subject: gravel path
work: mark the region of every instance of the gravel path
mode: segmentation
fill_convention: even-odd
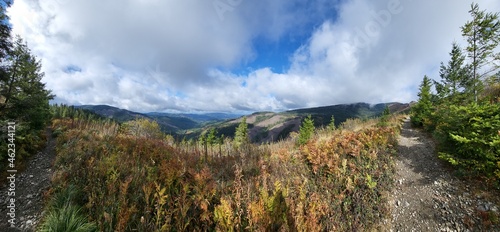
[[[44,204],[44,194],[49,189],[52,170],[52,163],[55,157],[55,139],[51,138],[52,132],[48,128],[46,133],[48,140],[46,148],[42,151],[29,158],[26,168],[23,172],[16,174],[15,199],[15,209],[16,227],[12,228],[8,222],[8,203],[9,199],[7,194],[9,186],[5,185],[1,186],[0,191],[1,196],[0,199],[0,231],[34,231],[42,216]]]
[[[491,225],[491,216],[498,215],[499,207],[488,200],[497,197],[479,190],[459,180],[450,174],[450,170],[436,157],[434,142],[425,133],[411,128],[409,120],[406,118],[401,132],[398,149],[399,157],[396,163],[396,182],[390,203],[392,207],[392,231],[500,231],[499,225]]]

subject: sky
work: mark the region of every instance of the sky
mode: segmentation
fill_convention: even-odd
[[[177,0],[15,0],[8,12],[14,33],[20,35],[41,61],[45,84],[56,96],[53,102],[75,105],[88,104],[104,104],[140,112],[234,112],[279,111],[301,108],[361,102],[373,103],[394,102],[409,102],[417,99],[418,87],[424,75],[438,80],[439,63],[448,62],[453,41],[465,46],[460,29],[470,18],[468,11],[472,2],[464,0],[308,0]],[[478,5],[489,12],[500,12],[500,0],[481,0]]]

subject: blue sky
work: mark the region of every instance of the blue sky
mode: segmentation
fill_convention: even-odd
[[[43,61],[44,81],[57,97],[54,102],[70,104],[105,104],[136,111],[196,112],[205,111],[232,112],[277,111],[307,107],[359,102],[375,103],[396,101],[405,103],[416,99],[417,87],[425,74],[437,79],[440,62],[447,62],[453,40],[464,45],[459,28],[469,19],[470,1],[358,0],[343,1],[320,0],[276,0],[271,2],[262,0],[193,0],[175,1],[147,0],[16,0],[9,10],[14,33],[20,35],[25,39],[35,55]],[[500,2],[493,0],[480,1],[480,8],[500,13]]]

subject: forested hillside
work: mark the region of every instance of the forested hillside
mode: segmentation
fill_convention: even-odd
[[[178,138],[179,138],[186,134],[186,131],[203,127],[204,125],[223,121],[239,117],[239,114],[217,113],[202,113],[198,114],[190,113],[163,113],[159,112],[141,113],[131,111],[105,105],[82,105],[80,106],[73,106],[76,108],[89,110],[101,116],[115,120],[118,122],[122,123],[140,118],[144,118],[158,122],[163,132],[168,133]]]
[[[316,128],[326,126],[332,122],[337,126],[349,119],[367,120],[373,118],[379,117],[387,105],[392,113],[408,113],[410,108],[410,104],[392,102],[394,103],[382,103],[373,105],[366,103],[343,104],[330,106],[298,109],[281,112],[256,112],[246,116],[249,128],[249,132],[250,140],[255,143],[260,143],[273,142],[285,139],[293,132],[298,132],[301,120],[310,115],[314,119]],[[216,113],[187,114],[185,113],[160,113],[156,112],[146,113],[139,113],[110,106],[104,105],[83,105],[74,107],[76,108],[89,110],[101,116],[115,120],[122,123],[140,118],[147,119],[155,121],[159,124],[162,131],[171,135],[178,140],[191,140],[207,134],[211,132],[221,136],[233,138],[236,127],[243,117],[238,114]]]
[[[249,132],[250,140],[255,143],[263,143],[280,141],[285,139],[294,132],[298,132],[302,120],[310,115],[314,121],[315,127],[325,127],[333,123],[336,127],[345,122],[349,123],[355,120],[366,121],[381,116],[386,107],[389,107],[390,112],[395,113],[408,113],[410,108],[410,104],[400,103],[383,103],[372,105],[365,103],[355,103],[353,104],[344,104],[320,107],[299,109],[281,112],[258,112],[245,116],[249,125]],[[187,131],[184,136],[188,138],[198,137],[213,131],[219,136],[234,137],[234,132],[237,126],[241,121],[243,117],[238,118],[238,119],[212,123],[205,125],[200,129],[195,128]]]

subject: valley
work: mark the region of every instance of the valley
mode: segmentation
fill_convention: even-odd
[[[354,104],[345,104],[311,108],[307,108],[278,112],[258,112],[246,115],[219,113],[183,114],[161,113],[154,112],[150,113],[139,113],[104,105],[99,105],[95,106],[89,105],[75,107],[78,108],[88,110],[102,116],[121,122],[131,121],[137,118],[145,118],[156,121],[160,126],[163,132],[170,134],[179,139],[192,139],[206,133],[211,129],[215,129],[217,136],[234,137],[234,133],[243,116],[246,117],[249,128],[249,137],[252,142],[257,143],[273,142],[285,139],[293,132],[298,132],[301,122],[306,116],[311,115],[316,127],[324,127],[330,123],[332,116],[334,117],[336,126],[340,125],[348,119],[356,119],[365,120],[377,117],[381,115],[387,105],[392,113],[409,113],[410,104],[406,103],[384,103],[372,105],[365,103],[356,103]]]

